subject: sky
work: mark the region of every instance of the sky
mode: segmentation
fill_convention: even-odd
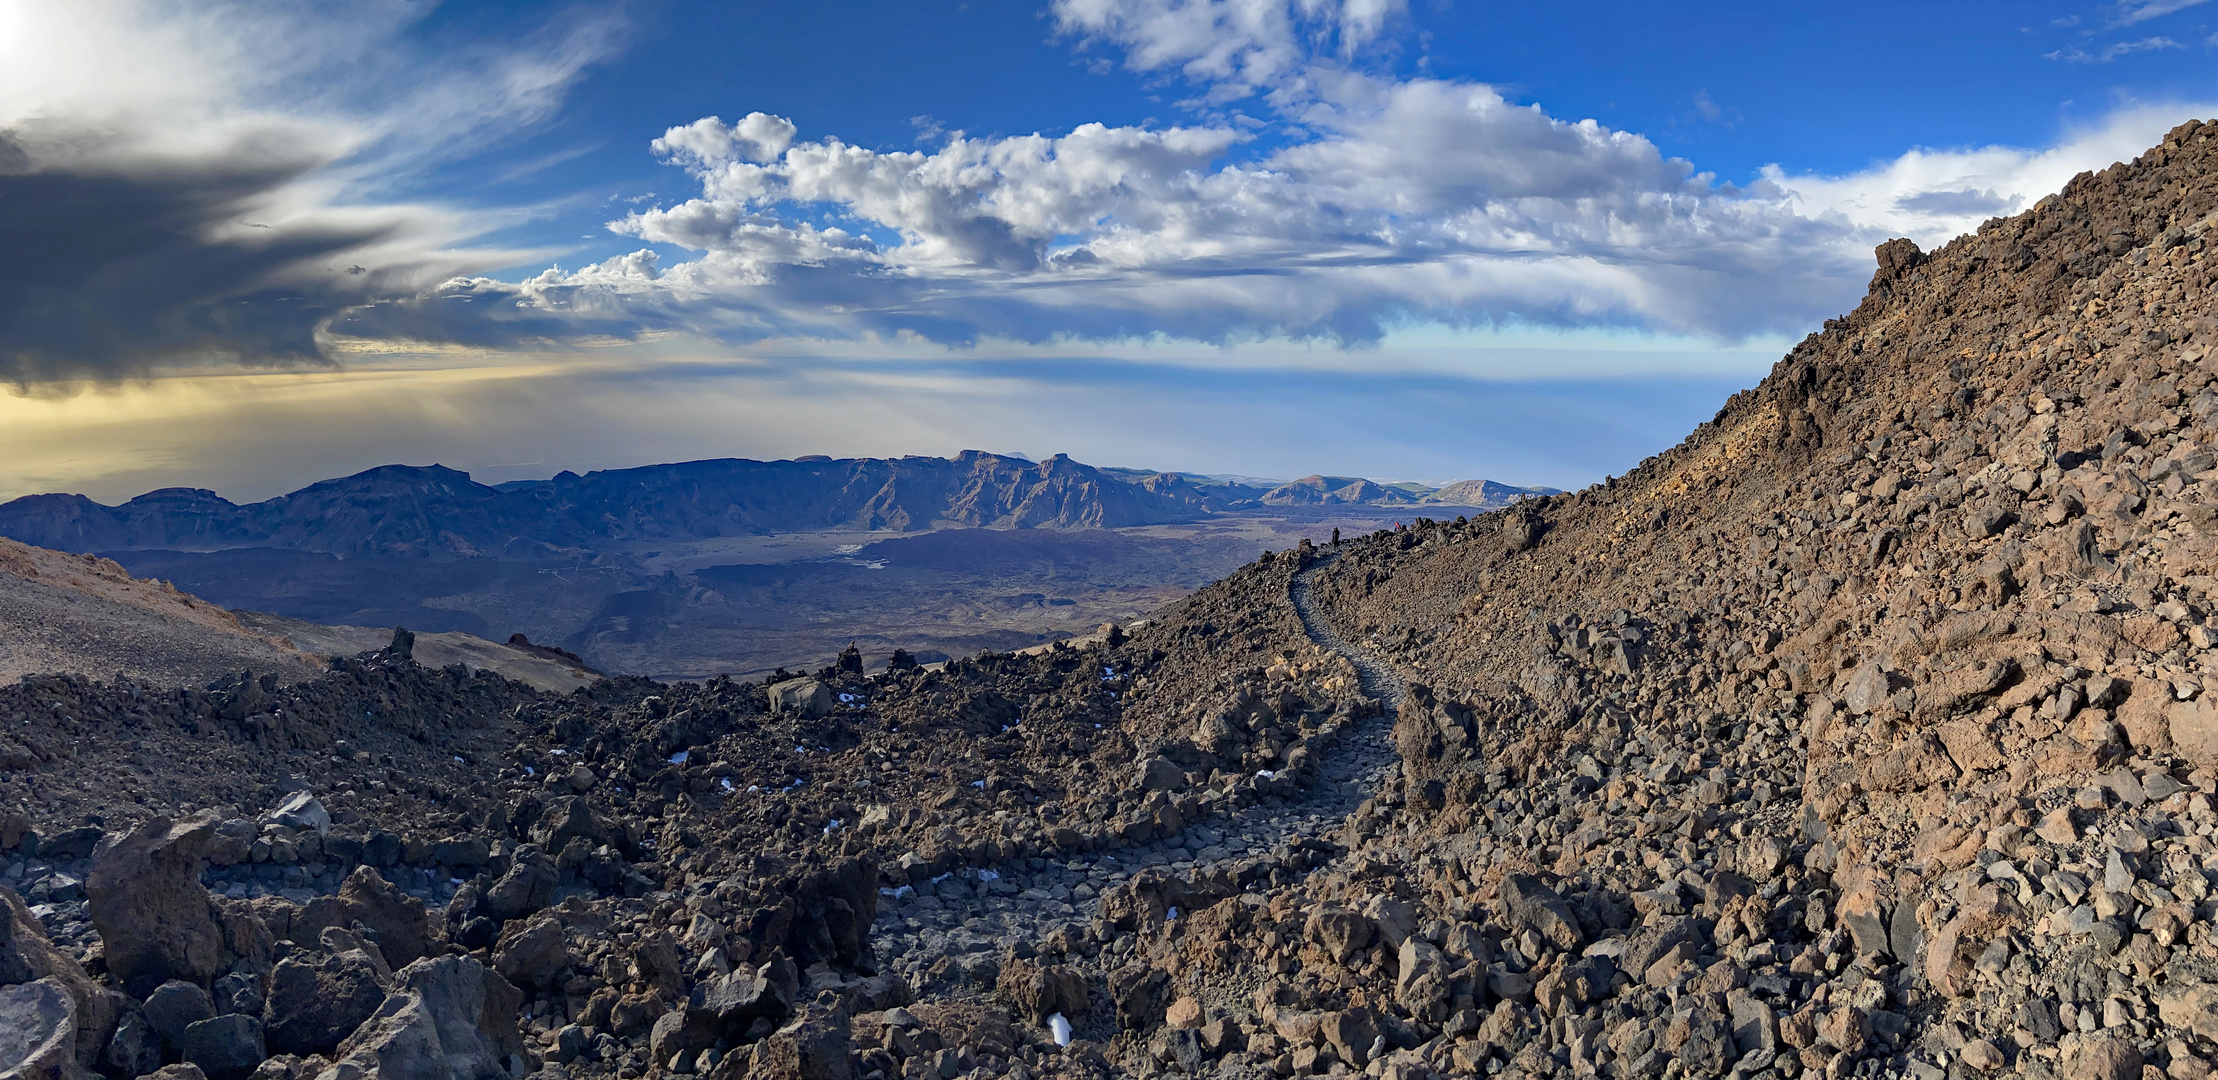
[[[825,0],[807,3],[202,0],[191,3],[0,0],[0,420],[0,497],[67,489],[113,502],[158,486],[206,487],[245,501],[387,462],[447,464],[487,482],[695,457],[944,454],[970,448],[1189,472],[1584,485],[1667,447],[1864,290],[1878,242],[1905,235],[1929,248],[2151,145],[2181,120],[2218,116],[2218,0],[1827,5],[1626,3],[1480,4],[1465,0]]]

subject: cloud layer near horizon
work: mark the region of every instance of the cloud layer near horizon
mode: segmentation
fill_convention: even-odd
[[[622,36],[619,24],[570,14],[502,51],[444,56],[407,43],[423,5],[373,0],[334,15],[239,2],[198,5],[191,19],[162,4],[99,0],[64,6],[0,0],[0,231],[30,255],[0,263],[0,377],[17,384],[133,377],[179,361],[289,366],[329,362],[331,336],[509,349],[683,331],[723,345],[778,339],[1020,343],[1301,340],[1363,346],[1406,324],[1609,326],[1730,341],[1800,331],[1856,301],[1877,241],[1905,234],[1929,246],[2145,147],[2198,105],[2128,106],[2046,148],[1917,149],[1853,175],[1821,178],[1773,168],[1743,187],[1720,182],[1638,134],[1556,117],[1479,82],[1389,76],[1370,60],[1410,18],[1401,0],[1053,0],[1053,26],[1071,48],[1188,88],[1187,122],[1165,127],[1077,123],[1067,133],[977,137],[955,132],[930,151],[876,151],[752,110],[679,123],[644,149],[686,175],[697,193],[608,223],[648,247],[586,267],[503,282],[482,272],[530,256],[468,247],[500,215],[409,200],[400,179],[425,162],[470,154],[553,111],[572,82]],[[351,86],[410,87],[378,97]]]

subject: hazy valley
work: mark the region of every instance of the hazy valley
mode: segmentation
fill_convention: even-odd
[[[516,633],[574,651],[598,669],[668,678],[753,677],[781,667],[806,668],[853,640],[878,662],[898,647],[929,662],[988,649],[1006,651],[1137,619],[1267,552],[1429,516],[1455,517],[1549,491],[1475,481],[1442,489],[1319,476],[1275,487],[976,454],[947,459],[689,463],[485,487],[452,470],[392,466],[318,484],[279,499],[241,506],[196,489],[159,490],[112,508],[75,496],[31,496],[0,505],[0,537],[112,558],[140,577],[159,579],[226,607],[333,625],[461,632],[500,641]]]

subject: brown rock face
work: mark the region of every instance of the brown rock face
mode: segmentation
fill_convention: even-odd
[[[2062,1076],[2067,1080],[2138,1080],[2143,1076],[2144,1056],[2138,1047],[2124,1039],[2103,1035],[2084,1040],[2066,1051]]]
[[[1065,966],[1041,966],[1025,960],[1013,960],[1002,969],[998,989],[1000,994],[1020,1016],[1036,1024],[1045,1024],[1049,1016],[1059,1013],[1074,1021],[1084,1016],[1088,1006],[1088,995],[1083,977]]]
[[[403,893],[384,879],[374,868],[365,866],[357,868],[348,878],[338,894],[349,920],[362,922],[378,935],[378,948],[391,968],[399,969],[430,953],[443,944],[444,935],[420,901]]]
[[[572,962],[560,921],[543,916],[529,921],[512,921],[504,931],[493,955],[495,970],[504,978],[524,988],[552,987],[559,974]]]
[[[2182,756],[2199,765],[2218,765],[2218,705],[2207,698],[2188,702],[2172,702],[2165,709],[2167,741],[2175,747]]]
[[[147,821],[96,860],[85,882],[90,915],[105,944],[107,969],[128,984],[156,984],[174,978],[203,984],[227,966],[225,938],[212,897],[200,881],[219,817],[207,813],[181,821],[159,818]]]

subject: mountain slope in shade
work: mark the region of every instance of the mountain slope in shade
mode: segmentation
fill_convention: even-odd
[[[950,458],[750,460],[726,459],[579,474],[566,472],[544,481],[487,486],[446,467],[383,466],[254,504],[236,505],[207,490],[176,488],[154,491],[112,508],[78,495],[37,495],[0,504],[0,534],[38,545],[76,551],[189,550],[265,547],[353,556],[537,557],[634,540],[679,539],[837,529],[918,531],[944,525],[996,528],[1124,527],[1194,519],[1214,508],[1200,488],[1171,479],[1136,486],[1060,455],[1040,464],[972,451]]]
[[[952,458],[836,459],[818,456],[784,461],[717,459],[594,472],[488,486],[446,466],[385,465],[257,503],[235,504],[206,489],[167,487],[110,507],[80,495],[43,493],[0,504],[0,535],[48,548],[81,552],[166,551],[202,552],[251,547],[353,556],[540,559],[597,551],[620,543],[839,530],[915,532],[936,528],[1114,528],[1191,521],[1219,512],[1267,506],[1442,504],[1487,508],[1548,489],[1522,489],[1487,481],[1466,481],[1436,490],[1419,485],[1389,486],[1362,478],[1313,476],[1271,489],[1177,474],[1094,468],[1061,455],[1039,462],[968,450]]]
[[[1366,505],[1388,507],[1426,505],[1497,509],[1523,498],[1560,494],[1557,489],[1542,487],[1515,487],[1486,479],[1457,481],[1436,489],[1413,483],[1384,484],[1363,478],[1314,475],[1275,487],[1259,496],[1258,502],[1271,506]]]

